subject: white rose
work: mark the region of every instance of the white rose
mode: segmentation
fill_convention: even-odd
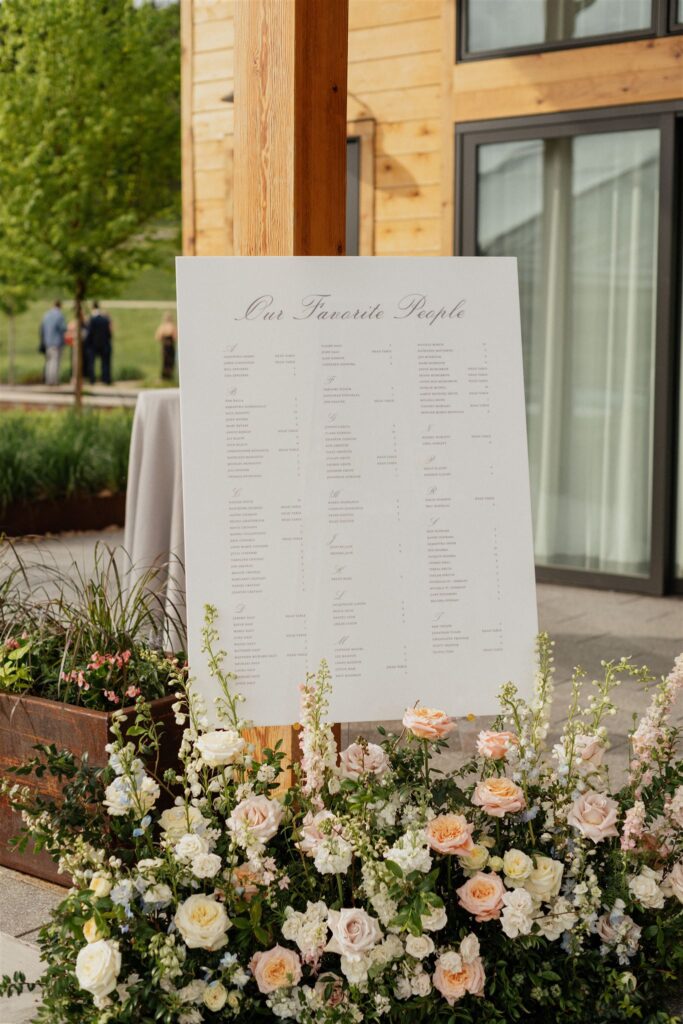
[[[185,833],[201,832],[209,823],[197,808],[191,805],[182,804],[164,810],[160,816],[159,823],[167,838],[172,843],[176,843]]]
[[[211,767],[220,767],[233,764],[240,759],[245,746],[245,741],[235,729],[217,730],[204,733],[197,739],[195,744],[205,764]]]
[[[406,938],[406,952],[411,956],[417,959],[423,959],[434,952],[435,946],[433,940],[427,935],[416,936],[411,934]]]
[[[144,902],[149,905],[155,905],[160,907],[169,905],[172,901],[173,897],[172,891],[168,885],[162,883],[158,883],[147,888],[143,896]]]
[[[448,920],[446,911],[444,907],[440,907],[435,909],[426,915],[422,915],[421,922],[424,931],[437,931],[446,926]]]
[[[535,856],[535,866],[524,883],[524,887],[535,900],[548,902],[559,894],[564,869],[564,865],[560,862],[544,856]]]
[[[191,872],[197,878],[213,878],[221,870],[221,860],[218,855],[211,853],[200,853],[193,858],[191,862]]]
[[[358,960],[381,940],[382,936],[377,920],[369,915],[362,908],[346,908],[339,911],[330,910],[328,916],[328,924],[333,937],[326,947],[328,951],[337,953],[351,960]]]
[[[431,989],[431,980],[429,975],[422,971],[416,975],[414,975],[411,981],[411,989],[413,994],[417,996],[424,996],[428,995]]]
[[[112,883],[109,877],[100,872],[95,872],[93,875],[89,885],[90,890],[94,892],[96,898],[104,898],[110,894],[112,887]]]
[[[478,938],[474,933],[469,933],[462,941],[460,945],[460,954],[464,963],[472,963],[480,956],[480,946]]]
[[[683,904],[683,861],[678,861],[664,879],[662,885],[662,889],[666,896],[675,897]]]
[[[661,909],[664,905],[664,894],[659,884],[661,877],[658,873],[644,866],[640,874],[629,881],[629,890],[635,901],[639,903],[644,907],[650,909]]]
[[[506,882],[510,887],[514,887],[520,884],[529,877],[533,869],[533,862],[530,857],[520,850],[514,848],[509,850],[504,854],[503,861],[503,868]]]
[[[97,999],[101,999],[110,993],[116,988],[117,980],[121,967],[121,956],[117,941],[101,939],[87,945],[80,950],[76,958],[75,971],[77,979],[81,988],[89,992]]]
[[[177,860],[182,863],[187,863],[201,854],[205,854],[209,852],[209,844],[204,838],[194,833],[185,833],[175,845],[174,852]]]
[[[340,770],[343,777],[357,780],[362,774],[369,773],[379,778],[385,773],[390,764],[388,755],[379,745],[372,743],[353,743],[340,753]]]
[[[201,894],[196,894],[186,899],[178,908],[173,920],[189,949],[201,948],[212,951],[222,948],[227,942],[226,932],[232,926],[222,903],[211,897]]]
[[[221,982],[214,982],[208,986],[204,992],[203,997],[204,1004],[212,1011],[216,1012],[223,1008],[227,1000],[228,992]]]

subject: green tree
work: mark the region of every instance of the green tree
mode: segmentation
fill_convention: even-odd
[[[155,259],[154,223],[177,210],[179,190],[179,35],[177,4],[158,6],[148,0],[1,0],[0,9],[0,266],[10,238],[31,264],[40,266],[40,281],[73,297],[76,322],[82,324],[84,300],[115,286]],[[80,403],[82,380],[80,351],[74,350],[76,402]]]

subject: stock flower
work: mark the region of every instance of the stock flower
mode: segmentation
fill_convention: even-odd
[[[277,945],[264,952],[259,951],[254,954],[250,962],[250,968],[260,992],[264,994],[268,994],[281,988],[295,986],[301,978],[301,964],[298,955],[289,949]]]
[[[561,862],[545,856],[536,855],[534,859],[534,866],[524,883],[524,887],[537,902],[548,902],[559,894],[564,870],[564,866]]]
[[[107,996],[115,989],[122,961],[118,943],[112,940],[100,939],[81,948],[76,958],[75,971],[79,986],[93,995],[97,1001]]]
[[[247,840],[251,838],[260,843],[265,843],[277,833],[285,810],[279,800],[272,800],[263,795],[249,797],[239,803],[233,810],[227,821],[228,828],[238,837],[246,836]]]
[[[231,922],[222,903],[218,902],[215,898],[201,894],[196,894],[189,897],[178,907],[173,920],[188,948],[193,949],[199,948],[214,951],[222,948],[227,942],[226,932],[231,926]]]
[[[462,814],[441,814],[429,822],[426,827],[427,841],[432,850],[442,854],[466,855],[472,853],[474,846],[471,838],[474,826],[468,822]]]
[[[505,891],[503,884],[498,875],[491,873],[478,872],[456,891],[459,898],[459,903],[465,910],[474,915],[477,921],[482,922],[499,918],[503,904],[503,898]]]
[[[506,757],[511,747],[519,745],[519,739],[515,734],[509,731],[502,731],[498,732],[485,730],[479,733],[477,740],[477,751],[480,756],[491,759],[498,760],[502,759]]]
[[[594,791],[589,791],[577,797],[569,812],[567,821],[585,836],[597,843],[619,834],[616,824],[618,819],[619,808],[617,803],[609,797]]]
[[[197,738],[195,745],[201,756],[204,763],[210,767],[221,767],[233,764],[241,759],[245,745],[245,741],[236,730],[231,729],[225,730],[215,730],[204,733]]]
[[[457,724],[443,711],[436,709],[423,707],[407,708],[401,723],[415,736],[419,738],[433,741],[444,738],[454,730]]]
[[[534,903],[529,892],[521,887],[505,893],[503,897],[504,906],[501,917],[501,926],[504,932],[512,940],[520,935],[528,935],[532,929],[533,919]]]
[[[389,766],[389,758],[383,748],[373,743],[353,743],[340,753],[340,768],[342,776],[346,778],[357,779],[363,774],[367,773],[372,774],[379,778],[385,773]]]
[[[521,788],[511,780],[505,777],[490,777],[477,783],[472,798],[472,803],[476,806],[480,806],[489,815],[502,818],[507,814],[515,813],[524,809],[526,805],[524,794]]]
[[[361,908],[345,908],[338,911],[330,910],[328,916],[328,925],[332,934],[332,938],[327,945],[326,949],[331,952],[337,953],[352,961],[360,959],[363,955],[371,950],[381,939],[382,935],[378,922]]]

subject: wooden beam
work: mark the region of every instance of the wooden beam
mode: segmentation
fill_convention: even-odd
[[[181,34],[181,176],[182,198],[182,243],[184,255],[194,255],[196,250],[194,167],[194,145],[192,120],[193,114],[193,65],[194,43],[193,0],[180,0]]]
[[[441,65],[442,80],[441,113],[441,255],[454,255],[454,196],[455,174],[455,135],[453,119],[453,71],[456,53],[456,43],[455,4],[454,0],[441,0],[441,34],[442,42]]]
[[[235,156],[234,229],[236,253],[252,255],[342,255],[345,241],[346,84],[348,41],[348,0],[239,0],[235,8]]]

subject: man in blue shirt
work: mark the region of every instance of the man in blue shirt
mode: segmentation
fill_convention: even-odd
[[[57,385],[59,381],[60,362],[62,350],[64,346],[67,327],[61,308],[61,300],[56,300],[52,308],[45,313],[42,319],[40,330],[41,351],[45,353],[45,384],[50,385]]]

